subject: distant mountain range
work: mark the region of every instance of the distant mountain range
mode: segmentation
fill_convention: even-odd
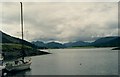
[[[45,43],[41,41],[35,41],[31,43],[34,44],[40,48],[60,48],[73,47],[85,47],[89,46],[100,47],[120,47],[120,37],[116,36],[111,36],[109,37],[104,37],[100,38],[95,41],[90,43],[88,42],[80,41],[70,42],[62,44],[57,42],[53,42]]]

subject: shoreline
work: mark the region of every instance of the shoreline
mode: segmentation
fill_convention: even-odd
[[[39,56],[51,54],[53,54],[48,52],[38,51],[41,53],[37,54],[35,54],[24,56],[27,57]],[[19,59],[22,57],[20,56],[16,58],[8,58],[10,59],[6,58],[4,59],[3,62],[10,61],[14,60]],[[11,56],[13,56],[12,54]]]
[[[47,52],[42,51],[42,49],[27,49],[29,50],[25,50],[27,54],[28,55],[24,57],[29,57],[38,56],[51,54],[53,53]],[[5,55],[4,61],[10,61],[8,60],[18,59],[22,57],[18,49],[17,51],[13,52],[15,51],[11,52],[3,52],[6,54],[8,55]],[[120,50],[119,48],[113,47],[73,47],[69,48],[58,48],[61,49],[85,49],[98,48],[113,48],[110,50]],[[48,49],[43,49],[46,50],[50,50]],[[58,49],[57,47],[56,49]],[[54,47],[54,49],[55,49],[55,48]],[[13,59],[13,57],[14,57],[14,58]]]
[[[55,49],[85,49],[98,48],[117,48],[115,47],[71,47],[67,48],[49,48],[44,50]]]

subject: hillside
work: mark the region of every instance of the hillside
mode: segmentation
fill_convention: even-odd
[[[2,36],[2,41],[0,41],[0,43],[8,43],[17,44],[21,44],[23,41],[23,44],[34,48],[37,48],[37,46],[31,43],[24,40],[22,40],[18,38],[11,36],[1,31],[0,32]]]
[[[2,45],[2,49],[1,49],[4,54],[4,60],[9,60],[19,58],[23,56],[22,51],[21,47],[22,49],[22,45],[18,44],[5,43],[3,44]],[[25,46],[23,47],[25,54],[24,56],[26,57],[27,56],[32,56],[41,55],[50,54],[47,52],[41,51],[36,49],[29,46]]]
[[[1,30],[1,32],[2,38],[0,42],[1,47],[2,45],[2,50],[1,48],[3,55],[4,53],[3,57],[4,55],[4,60],[12,59],[16,58],[14,59],[22,57],[23,54],[21,53],[22,51],[22,46],[21,42],[23,42],[24,46],[23,44],[23,47],[25,54],[24,56],[31,56],[40,55],[49,54],[51,53],[41,51],[36,48],[38,47],[33,44],[31,44],[31,43],[24,40],[22,40],[18,38],[14,37],[2,32]]]
[[[103,37],[101,38],[96,40],[95,42],[91,43],[92,46],[99,47],[120,47],[120,37]]]

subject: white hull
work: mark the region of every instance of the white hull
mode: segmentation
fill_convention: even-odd
[[[13,66],[7,66],[5,69],[10,72],[13,71],[19,71],[27,69],[30,69],[31,62],[28,63],[19,65]]]

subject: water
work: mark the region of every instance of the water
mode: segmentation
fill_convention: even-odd
[[[116,50],[110,50],[113,48],[91,48],[87,49],[83,48],[85,49],[49,49],[49,53],[50,52],[53,54],[38,56],[32,57],[32,61],[31,70],[23,71],[15,74],[18,75],[118,75],[118,51]]]

